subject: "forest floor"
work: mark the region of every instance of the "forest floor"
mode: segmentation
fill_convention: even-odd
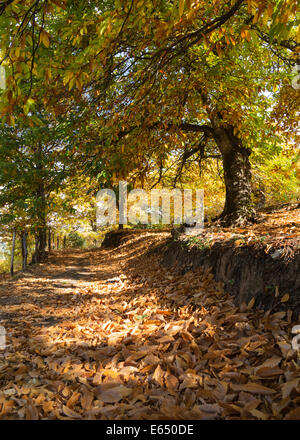
[[[148,251],[167,240],[169,233],[139,232],[128,237],[118,248],[110,249],[53,251],[47,261],[10,280],[2,280],[0,287],[0,324],[6,328],[6,350],[0,350],[0,419],[249,419],[300,419],[300,373],[298,352],[292,349],[291,317],[281,312],[273,314],[252,309],[252,303],[243,311],[235,306],[230,295],[224,292],[223,285],[214,281],[212,274],[201,269],[181,275],[161,267],[159,254]]]

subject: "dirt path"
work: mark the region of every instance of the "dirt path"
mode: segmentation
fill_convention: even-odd
[[[150,247],[164,242],[168,234],[144,233],[130,237],[117,249],[85,251],[67,251],[53,254],[48,262],[32,269],[21,277],[12,281],[2,282],[0,286],[0,323],[7,330],[7,348],[0,352],[0,419],[181,419],[267,419],[300,418],[299,362],[296,351],[291,350],[291,320],[281,314],[270,315],[251,311],[251,303],[243,310],[238,310],[209,272],[196,271],[181,275],[169,272],[159,266],[159,255],[147,253]]]

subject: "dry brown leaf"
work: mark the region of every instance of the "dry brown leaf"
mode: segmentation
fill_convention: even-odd
[[[170,324],[165,326],[165,331],[168,336],[174,336],[179,333],[179,332],[183,330],[182,325],[183,324]]]
[[[78,413],[64,405],[63,406],[63,413],[68,417],[75,419],[80,419],[82,418],[81,414]]]
[[[144,374],[150,371],[156,367],[156,364],[151,364],[153,365],[148,365],[144,367],[139,371],[140,373]]]
[[[249,411],[252,415],[260,420],[268,420],[269,416],[261,411],[260,411],[256,409],[253,409]]]
[[[180,385],[179,390],[181,391],[182,389],[189,388],[198,388],[198,377],[194,375],[189,374],[183,376],[184,378],[183,382]]]
[[[291,344],[288,343],[284,341],[279,341],[281,342],[277,342],[278,345],[282,353],[282,355],[284,358],[288,358],[293,352],[291,345]]]
[[[81,394],[77,392],[73,392],[72,396],[69,398],[66,405],[67,405],[67,407],[72,409],[72,408],[78,401],[81,395]]]
[[[260,377],[268,377],[277,376],[283,374],[284,372],[283,370],[277,367],[261,367],[256,370],[255,374]]]
[[[166,386],[169,391],[176,391],[179,385],[179,381],[178,380],[174,375],[170,374],[168,374],[167,376],[166,374],[165,380]]]
[[[29,420],[38,420],[39,418],[37,409],[30,400],[26,409],[26,419]]]
[[[164,374],[165,374],[161,368],[160,365],[158,365],[153,374],[153,380],[155,380],[162,388],[164,385]]]
[[[274,356],[274,357],[267,359],[264,363],[257,367],[255,368],[257,369],[269,367],[272,368],[278,366],[278,365],[282,360],[282,358],[280,357]]]
[[[289,412],[284,418],[286,420],[300,420],[300,407],[298,407],[294,409]]]
[[[91,408],[93,400],[94,400],[94,394],[88,390],[86,388],[83,392],[83,393],[80,400],[81,405],[84,410],[88,410]]]
[[[150,354],[143,359],[143,363],[147,365],[156,365],[160,362],[160,358],[157,356],[151,353],[152,354]]]
[[[112,386],[113,387],[98,387],[95,391],[97,398],[105,403],[117,403],[124,398],[129,396],[132,392],[132,389],[124,386],[113,386],[111,384],[107,384]]]
[[[300,379],[298,378],[284,383],[281,385],[282,393],[282,398],[284,399],[287,397],[289,397],[293,389],[297,388],[298,384]]]
[[[249,382],[250,383],[237,385],[235,384],[231,384],[231,387],[233,391],[244,391],[256,394],[263,394],[265,395],[274,394],[276,391],[270,388],[264,386],[260,384]]]

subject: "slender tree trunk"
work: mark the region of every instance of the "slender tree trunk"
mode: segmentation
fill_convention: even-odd
[[[48,250],[50,253],[51,249],[51,244],[52,246],[51,241],[51,229],[49,226],[48,233]]]
[[[67,238],[68,237],[64,236],[63,241],[63,247],[66,248]]]
[[[20,238],[21,251],[22,261],[22,270],[25,270],[23,269],[24,255],[24,249],[23,236],[24,232],[23,230],[20,234],[19,238]]]
[[[21,242],[22,258],[22,270],[25,271],[27,267],[27,258],[28,254],[27,245],[27,233],[26,231],[22,231],[20,238],[21,238]]]
[[[57,236],[57,249],[59,249],[60,239],[59,241],[59,236]]]
[[[97,232],[97,225],[96,221],[92,220],[90,220],[90,222],[91,228],[93,232]]]
[[[37,231],[38,243],[37,254],[37,258],[38,262],[41,262],[44,258],[46,253],[47,241],[46,215],[46,202],[43,183],[41,184],[38,191],[38,195],[40,204],[39,209],[39,222],[40,224]]]
[[[23,239],[24,249],[24,254],[23,267],[25,271],[27,267],[28,250],[27,243],[27,233],[28,232],[24,231]]]
[[[38,254],[39,244],[38,237],[39,236],[35,235],[35,251],[32,259],[33,261],[33,263],[37,264],[38,262]]]
[[[16,234],[16,229],[14,229],[13,234],[12,247],[11,254],[10,271],[11,276],[15,275],[14,274],[14,260],[15,250]]]
[[[244,147],[240,139],[233,132],[232,126],[226,128],[222,127],[215,128],[214,135],[216,142],[221,152],[223,160],[224,178],[226,190],[226,197],[224,210],[220,217],[221,221],[228,226],[233,225],[243,225],[249,220],[253,220],[255,216],[255,211],[251,199],[251,167],[249,159],[250,154],[250,150]]]

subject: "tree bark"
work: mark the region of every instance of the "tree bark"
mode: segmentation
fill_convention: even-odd
[[[25,271],[27,267],[27,258],[28,254],[27,245],[27,233],[26,231],[22,231],[20,238],[21,238],[21,242],[22,258],[22,270]]]
[[[233,126],[227,127],[219,127],[214,129],[214,137],[222,155],[223,163],[225,187],[226,189],[226,196],[224,209],[220,217],[222,223],[229,226],[234,225],[241,226],[247,223],[248,220],[253,221],[255,217],[255,211],[251,199],[251,167],[249,158],[250,154],[250,150],[244,147],[240,139],[234,134]]]
[[[198,126],[195,124],[181,124],[180,128],[185,131],[197,132],[201,132],[207,137],[212,137],[215,141],[223,160],[224,179],[226,192],[225,204],[224,209],[221,215],[215,219],[227,226],[236,225],[243,225],[250,221],[256,220],[256,213],[251,198],[251,167],[249,158],[251,151],[245,147],[235,131],[233,126],[225,123],[221,114],[214,111],[209,111],[211,122],[211,126]],[[209,106],[209,101],[206,95],[201,92],[201,96],[205,104]]]
[[[45,227],[41,227],[38,232],[38,258],[39,262],[42,261],[45,256],[46,252],[47,240],[46,228]]]
[[[52,244],[51,241],[51,228],[49,228],[48,231],[48,250],[50,253]]]
[[[37,238],[38,244],[37,242],[36,253],[35,257],[36,262],[41,262],[44,258],[46,253],[47,239],[46,214],[46,197],[45,190],[43,173],[44,167],[42,159],[42,145],[43,144],[39,143],[37,151],[37,169],[39,172],[39,180],[36,193],[37,199],[37,215],[38,219]]]
[[[38,241],[38,237],[39,236],[35,235],[35,251],[32,257],[32,262],[33,264],[37,264],[38,262],[38,250],[39,246]]]
[[[14,274],[14,259],[15,249],[16,233],[16,229],[14,229],[13,234],[12,247],[11,254],[10,271],[11,276],[15,275]]]

